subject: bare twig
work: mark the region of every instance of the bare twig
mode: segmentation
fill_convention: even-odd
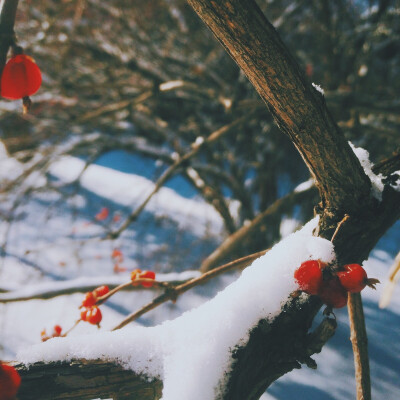
[[[348,310],[350,322],[351,339],[354,356],[355,372],[356,382],[357,400],[371,400],[371,388],[370,373],[368,351],[368,341],[367,337],[363,307],[360,293],[348,293]]]

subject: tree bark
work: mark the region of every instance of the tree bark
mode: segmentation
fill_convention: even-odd
[[[158,380],[149,380],[110,362],[99,360],[73,360],[69,362],[37,363],[28,367],[20,364],[15,365],[22,378],[22,383],[18,395],[18,400],[56,400],[60,399],[71,400],[87,400],[99,397],[104,398],[112,398],[116,400],[126,400],[130,399],[153,400],[161,398],[162,382]]]

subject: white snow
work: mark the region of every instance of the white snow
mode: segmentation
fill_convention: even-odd
[[[382,194],[384,187],[382,180],[385,177],[381,174],[376,175],[372,170],[373,164],[369,159],[369,152],[361,147],[356,147],[349,141],[350,146],[359,160],[366,174],[369,178],[371,182],[372,188],[372,195],[381,202],[382,198]]]
[[[314,179],[310,178],[312,179],[310,179],[299,184],[294,190],[294,192],[298,193],[304,191],[305,191],[311,188],[315,184]]]
[[[60,339],[52,339],[47,342],[19,352],[18,359],[28,364],[38,361],[51,361],[75,358],[97,359],[102,358],[113,360],[138,373],[145,373],[150,377],[160,376],[164,382],[163,400],[212,400],[215,396],[215,392],[223,382],[225,374],[230,368],[232,349],[247,342],[250,328],[254,327],[260,319],[266,318],[270,320],[275,317],[296,287],[293,276],[294,270],[306,259],[320,259],[325,262],[332,262],[335,258],[332,244],[327,240],[311,236],[318,219],[314,219],[299,231],[291,235],[276,245],[264,256],[254,261],[252,265],[243,271],[241,276],[213,299],[173,320],[151,328],[126,328],[118,332]]]
[[[400,170],[396,171],[391,175],[397,175],[398,177],[395,183],[393,183],[390,185],[394,190],[399,191],[400,191]]]
[[[325,94],[324,90],[320,85],[313,83],[312,84],[312,85],[317,91],[323,95]]]

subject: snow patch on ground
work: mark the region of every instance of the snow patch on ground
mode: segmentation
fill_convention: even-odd
[[[50,167],[50,173],[64,183],[73,182],[84,171],[80,181],[82,187],[102,197],[108,198],[121,205],[135,207],[153,191],[155,184],[150,180],[140,176],[129,174],[98,165],[90,165],[84,172],[85,162],[77,158],[69,156],[64,156]],[[193,232],[200,236],[204,234],[205,219],[214,232],[221,232],[223,228],[222,219],[212,206],[203,201],[186,199],[171,189],[162,186],[146,206],[146,210],[158,215],[167,215],[173,217],[182,229],[190,227]],[[121,188],[125,188],[122,194]],[[113,184],[118,181],[118,185]]]

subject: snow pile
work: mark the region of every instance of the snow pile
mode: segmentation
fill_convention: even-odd
[[[356,147],[349,141],[350,146],[359,160],[363,168],[365,173],[369,178],[371,182],[372,188],[372,195],[381,202],[382,198],[382,193],[384,189],[384,185],[381,180],[385,177],[381,174],[377,175],[372,171],[373,163],[369,159],[369,152],[361,147]]]
[[[246,269],[239,278],[213,299],[173,320],[151,328],[131,327],[115,332],[100,333],[95,335],[52,339],[45,343],[22,351],[18,355],[18,359],[27,364],[39,361],[69,360],[75,358],[95,359],[100,358],[113,360],[138,373],[144,373],[149,377],[160,377],[164,382],[163,400],[210,400],[215,398],[215,392],[229,370],[231,362],[231,350],[239,345],[244,345],[249,337],[249,330],[263,318],[273,319],[280,311],[282,307],[296,287],[293,276],[294,270],[303,262],[309,259],[320,259],[325,262],[332,262],[334,258],[333,245],[328,241],[311,235],[317,222],[315,218],[301,230],[289,236]]]

